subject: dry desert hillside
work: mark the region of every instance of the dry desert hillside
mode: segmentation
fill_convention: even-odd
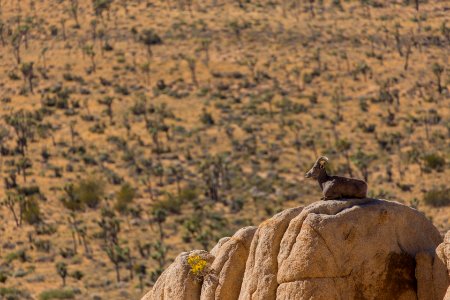
[[[284,209],[309,204],[321,198],[318,184],[303,177],[320,154],[329,157],[329,173],[365,179],[369,185],[369,196],[401,202],[424,213],[442,233],[450,229],[449,163],[450,111],[450,2],[441,0],[416,1],[346,0],[303,1],[299,0],[177,0],[0,0],[0,203],[0,299],[140,299],[181,250],[210,249],[222,236],[230,236],[241,227],[255,225]]]

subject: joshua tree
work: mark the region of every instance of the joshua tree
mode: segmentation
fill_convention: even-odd
[[[17,31],[11,35],[11,39],[10,39],[12,47],[14,57],[15,57],[17,65],[20,65],[21,61],[21,52],[22,40],[22,36],[19,31],[18,33]]]
[[[90,58],[91,62],[91,69],[95,74],[96,69],[95,56],[96,54],[92,45],[85,45],[83,48],[83,53],[87,55]]]
[[[79,28],[80,26],[78,18],[78,14],[79,4],[78,0],[70,0],[70,12],[72,16],[73,17],[76,24],[76,28]]]
[[[269,91],[265,93],[264,93],[263,97],[262,95],[263,101],[267,103],[269,107],[269,114],[270,118],[273,118],[273,99],[275,95],[271,92]]]
[[[211,40],[209,39],[202,39],[200,43],[200,46],[199,50],[203,51],[205,55],[203,62],[205,66],[208,66],[210,58],[209,51],[210,46],[211,44]]]
[[[26,157],[21,157],[18,161],[16,165],[18,175],[22,174],[24,182],[25,183],[27,182],[26,177],[26,170],[32,168],[32,163],[30,159]]]
[[[412,43],[410,42],[406,44],[406,52],[405,57],[404,70],[407,71],[409,66],[409,59],[410,55],[412,52]]]
[[[56,269],[58,274],[61,278],[63,283],[62,284],[64,287],[66,284],[66,279],[68,272],[67,268],[67,264],[63,262],[58,262],[56,265]]]
[[[145,75],[145,81],[148,88],[150,89],[151,83],[151,66],[150,62],[143,63],[145,64],[140,65],[140,69]]]
[[[105,249],[106,254],[107,253],[108,257],[110,260],[114,265],[116,274],[116,278],[117,282],[120,282],[121,278],[120,277],[120,263],[124,262],[126,261],[127,251],[129,251],[128,248],[123,248],[121,247],[117,244],[108,244],[108,245]]]
[[[41,49],[40,56],[41,61],[42,59],[43,68],[43,72],[46,73],[47,69],[47,62],[46,55],[49,49],[48,47],[44,47]]]
[[[66,20],[65,18],[61,18],[60,23],[61,23],[62,33],[63,39],[65,42],[66,38],[66,30],[65,26]]]
[[[108,15],[108,19],[109,18],[109,14],[111,3],[112,5],[113,0],[92,0],[94,12],[96,16],[101,18],[103,21],[103,13],[106,11]]]
[[[441,77],[444,71],[444,69],[439,63],[435,63],[432,65],[432,69],[433,73],[436,77],[438,91],[441,95],[443,90],[441,82]]]
[[[179,57],[187,62],[188,66],[191,76],[191,80],[193,84],[197,87],[199,86],[196,75],[196,61],[194,58],[187,56],[183,54],[180,54]]]
[[[181,195],[181,188],[180,183],[183,178],[183,169],[181,165],[180,164],[176,164],[178,165],[172,166],[169,169],[170,172],[175,178],[177,189],[177,193],[179,198]]]
[[[20,68],[23,75],[24,81],[25,83],[28,82],[29,88],[31,93],[33,93],[33,80],[34,76],[33,71],[33,62],[28,62],[30,63],[23,63]]]
[[[151,29],[147,29],[142,31],[139,38],[141,42],[145,45],[147,49],[147,53],[149,58],[153,55],[152,50],[152,46],[162,44],[162,39]]]
[[[142,293],[143,290],[143,284],[144,278],[145,278],[147,274],[147,270],[145,264],[138,264],[134,266],[135,272],[138,276],[139,280],[139,286]]]
[[[110,124],[111,125],[113,125],[114,124],[113,119],[113,112],[112,107],[114,99],[113,97],[107,96],[102,99],[98,100],[99,103],[106,106],[106,107],[105,111],[109,118]]]
[[[164,236],[163,225],[166,220],[167,216],[167,211],[163,208],[155,208],[153,212],[153,220],[158,224],[159,234],[159,239],[161,243],[163,242],[164,238]]]
[[[151,272],[151,276],[152,281],[156,281],[156,280],[162,272],[163,271],[166,264],[166,258],[168,250],[167,246],[162,243],[161,241],[157,241],[157,242],[153,244],[153,251],[152,256],[151,254],[152,259],[156,261],[158,265],[157,269]]]
[[[400,56],[403,57],[402,44],[401,36],[400,33],[399,29],[401,26],[400,24],[396,24],[395,29],[394,36],[396,43],[397,50]]]
[[[6,149],[5,145],[8,140],[10,137],[10,133],[8,129],[2,125],[0,125],[0,174],[2,173],[3,159],[3,155],[6,151]]]
[[[335,90],[332,97],[332,102],[334,103],[335,107],[335,118],[332,123],[336,123],[336,124],[343,120],[343,117],[341,113],[341,103],[343,100],[344,96],[342,90],[342,85],[340,88]]]
[[[77,121],[75,120],[71,120],[69,123],[70,134],[71,140],[71,144],[72,148],[75,148],[75,138],[80,135],[79,134],[76,130]]]
[[[13,217],[16,224],[16,227],[20,227],[22,224],[22,220],[24,207],[25,199],[22,195],[15,193],[8,192],[5,199],[1,202],[1,205],[6,207],[11,213]]]
[[[309,10],[312,18],[316,17],[315,16],[314,8],[314,4],[315,0],[309,0]]]
[[[7,124],[13,128],[16,135],[17,141],[17,148],[19,152],[22,156],[25,156],[28,145],[28,140],[34,137],[34,130],[35,122],[32,113],[22,110],[12,113],[4,117]]]
[[[376,156],[374,155],[364,153],[360,148],[356,154],[352,156],[352,159],[355,164],[363,175],[365,181],[368,182],[369,170],[370,165],[376,158]]]
[[[2,46],[5,46],[6,44],[6,40],[5,42],[4,35],[5,25],[0,19],[0,41],[2,44]],[[0,16],[1,14],[1,5],[0,7]],[[1,3],[1,0],[0,1]]]
[[[447,27],[446,21],[444,21],[441,25],[440,29],[441,33],[448,42],[450,43],[450,28]],[[1,37],[1,23],[0,25],[0,39]]]

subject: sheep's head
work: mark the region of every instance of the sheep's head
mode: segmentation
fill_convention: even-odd
[[[320,156],[322,157],[319,157],[311,169],[305,175],[306,178],[310,178],[317,179],[323,170],[325,170],[325,166],[328,161],[328,158],[324,156]]]

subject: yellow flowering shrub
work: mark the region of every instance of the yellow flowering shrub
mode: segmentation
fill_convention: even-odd
[[[196,276],[202,276],[204,272],[207,265],[207,261],[200,256],[198,255],[193,255],[188,257],[187,262],[191,268],[191,273]]]

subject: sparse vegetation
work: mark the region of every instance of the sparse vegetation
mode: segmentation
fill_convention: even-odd
[[[315,184],[302,178],[313,160],[322,155],[330,157],[329,173],[368,180],[370,196],[386,197],[424,211],[441,231],[449,230],[446,180],[449,176],[449,70],[447,61],[450,31],[444,15],[446,1],[231,1],[227,2],[75,0],[59,1],[0,1],[0,72],[4,75],[0,81],[0,225],[2,240],[0,262],[0,299],[88,299],[95,295],[105,299],[139,299],[180,251],[212,247],[220,237],[232,235],[239,227],[253,225],[284,208],[307,204],[321,197]],[[57,289],[66,283],[74,289]]]
[[[70,299],[75,299],[75,294],[73,290],[67,289],[50,289],[52,290],[47,290],[39,294],[39,300],[51,300]]]
[[[425,205],[426,204],[435,207],[439,207],[450,206],[450,188],[441,187],[439,188],[434,188],[425,193],[424,198]]]

